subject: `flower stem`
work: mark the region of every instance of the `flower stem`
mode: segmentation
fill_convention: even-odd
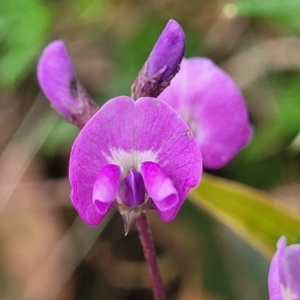
[[[139,233],[140,240],[143,248],[144,255],[148,265],[152,286],[153,291],[155,300],[165,300],[165,296],[163,284],[160,274],[155,250],[151,232],[147,222],[146,215],[143,213],[137,220],[136,222]]]

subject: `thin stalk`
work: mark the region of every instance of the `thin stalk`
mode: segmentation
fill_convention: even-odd
[[[156,252],[154,246],[152,235],[149,227],[147,221],[145,214],[142,214],[137,220],[136,224],[138,229],[139,233],[140,240],[142,245],[145,258],[148,265],[149,272],[153,291],[155,300],[165,300],[165,296],[163,284],[160,274],[158,265],[157,261]]]

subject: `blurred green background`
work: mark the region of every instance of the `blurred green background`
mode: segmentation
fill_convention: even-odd
[[[284,233],[292,243],[297,242],[300,231],[300,30],[300,0],[241,0],[234,2],[219,0],[15,0],[0,0],[0,157],[0,299],[63,299],[152,299],[147,273],[135,228],[127,238],[123,237],[123,226],[119,215],[113,215],[101,226],[92,229],[79,220],[69,200],[69,185],[67,179],[69,149],[78,131],[53,111],[39,89],[36,78],[36,64],[43,47],[56,38],[63,40],[74,63],[79,80],[93,97],[100,104],[117,95],[130,95],[130,87],[169,18],[179,21],[186,34],[186,57],[197,56],[209,57],[232,76],[243,92],[255,130],[253,140],[229,165],[206,176],[198,189],[192,192],[177,219],[169,224],[164,224],[153,214],[149,215],[169,299],[221,299],[240,300],[267,299],[267,275],[270,259],[275,250],[276,240]],[[241,182],[250,188],[231,182]]]

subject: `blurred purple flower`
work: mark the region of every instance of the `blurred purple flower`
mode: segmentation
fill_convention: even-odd
[[[179,70],[181,61],[183,57],[185,48],[185,36],[183,30],[177,22],[170,19],[165,28],[158,39],[151,52],[148,59],[139,73],[132,87],[132,93],[134,100],[144,96],[156,97],[170,84],[171,80]]]
[[[95,113],[100,108],[90,97],[81,85],[77,79],[75,71],[64,44],[63,42],[58,40],[51,43],[45,48],[39,60],[37,70],[37,75],[39,83],[45,95],[57,111],[72,123],[81,128]]]
[[[277,250],[271,262],[268,279],[269,293],[269,300],[300,300],[300,245],[296,244],[288,246],[286,246],[286,239],[283,235],[277,242]]]
[[[176,215],[190,189],[196,187],[200,180],[202,169],[201,154],[197,143],[188,126],[182,119],[170,106],[159,100],[148,97],[141,98],[136,101],[126,96],[121,96],[108,101],[81,130],[73,146],[71,153],[69,172],[69,177],[72,188],[71,199],[78,212],[85,222],[91,225],[97,225],[104,217],[112,206],[119,210],[125,222],[125,231],[141,213],[153,208],[157,211],[162,220],[166,222],[172,220]]]
[[[238,87],[230,77],[210,60],[206,58],[191,58],[182,60],[180,72],[173,79],[170,86],[163,91],[158,98],[170,104],[183,118],[189,125],[198,142],[203,158],[203,166],[206,168],[216,169],[224,166],[234,157],[241,148],[247,144],[252,135],[252,129],[249,123],[247,109],[242,95]]]

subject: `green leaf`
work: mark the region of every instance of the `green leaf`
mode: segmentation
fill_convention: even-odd
[[[215,295],[217,299],[247,299],[249,294],[255,295],[254,299],[267,299],[267,277],[269,266],[269,260],[229,228],[225,226],[217,220],[206,211],[196,206],[190,201],[186,201],[180,211],[173,223],[176,227],[174,229],[178,243],[192,248],[193,252],[189,254],[189,259],[192,263],[193,269],[189,270],[189,274],[193,276],[193,282],[199,286],[203,286],[205,290]]]
[[[290,243],[295,243],[300,230],[300,212],[295,209],[290,209],[285,205],[281,205],[266,194],[236,183],[209,175],[204,175],[198,188],[194,190],[189,194],[189,198],[196,204],[203,208],[247,241],[251,245],[262,252],[267,257],[271,257],[275,251],[276,243],[281,235],[285,235]]]

